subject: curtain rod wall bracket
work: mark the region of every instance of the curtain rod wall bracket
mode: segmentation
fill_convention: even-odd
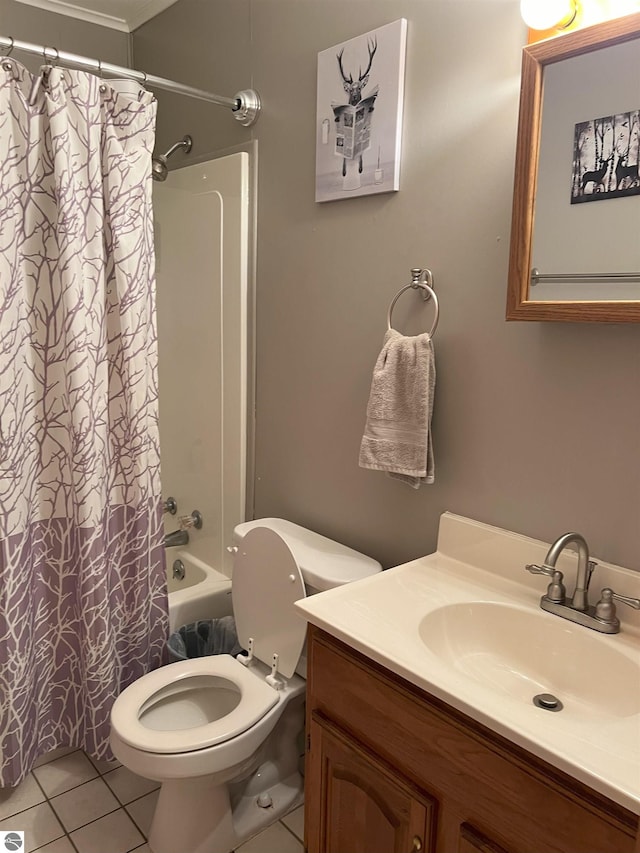
[[[253,125],[257,120],[259,116],[261,108],[261,101],[257,92],[252,89],[247,89],[236,93],[235,97],[238,104],[237,108],[233,109],[234,118],[239,121],[242,125],[248,127]]]

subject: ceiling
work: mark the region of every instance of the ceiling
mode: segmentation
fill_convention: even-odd
[[[30,0],[17,0],[17,2],[65,15],[125,32],[130,32],[176,2],[176,0],[76,0]]]

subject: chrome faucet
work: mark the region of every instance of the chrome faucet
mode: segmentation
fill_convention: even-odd
[[[189,535],[186,529],[180,529],[167,534],[164,538],[163,544],[165,548],[187,545],[189,542]]]
[[[576,623],[603,633],[617,633],[620,629],[620,622],[616,615],[614,600],[627,604],[635,609],[640,609],[640,599],[620,595],[607,588],[602,590],[601,597],[595,607],[588,604],[588,591],[591,577],[597,563],[589,558],[588,543],[580,533],[569,532],[560,536],[551,546],[548,551],[542,566],[535,564],[526,564],[525,569],[532,573],[550,576],[552,580],[540,601],[540,606],[544,610]],[[566,601],[566,591],[563,581],[563,573],[556,569],[556,563],[561,553],[570,544],[577,545],[578,561],[575,589],[570,601]]]

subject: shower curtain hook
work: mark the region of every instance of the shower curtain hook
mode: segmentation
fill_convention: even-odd
[[[52,48],[45,46],[43,49],[43,56],[46,63],[54,67],[56,66],[59,60],[59,53],[58,49],[54,47]],[[55,55],[53,59],[49,59],[47,55],[47,50],[55,51]]]
[[[139,72],[143,75],[143,80],[141,86],[142,86],[138,94],[138,99],[140,102],[143,96],[146,92],[147,74],[146,72],[142,71],[143,72]]]
[[[7,37],[9,38],[11,43],[6,51],[7,52],[2,54],[6,58],[10,57],[11,53],[13,52],[14,46],[15,41],[13,37],[9,36]]]
[[[51,70],[55,67],[59,57],[59,51],[55,48],[49,48],[45,46],[42,52],[45,64],[41,67],[39,76],[34,77],[30,92],[28,99],[28,103],[33,107],[36,103],[37,97],[41,86],[48,90],[49,84],[49,77]],[[47,50],[55,51],[55,57],[52,61],[47,55]]]
[[[97,66],[97,71],[100,82],[99,86],[99,90],[101,94],[105,94],[108,90],[107,86],[104,81],[102,65],[102,60],[99,58],[96,62]]]

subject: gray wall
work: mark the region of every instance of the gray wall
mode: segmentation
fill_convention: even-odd
[[[257,139],[259,153],[257,271],[257,394],[255,516],[281,515],[350,544],[392,565],[434,549],[440,512],[448,510],[549,541],[570,528],[583,532],[598,557],[640,569],[640,328],[629,325],[505,323],[504,316],[521,47],[526,37],[515,0],[182,0],[133,34],[135,66],[225,95],[253,85],[264,98],[264,113],[251,131],[238,126],[226,109],[159,94],[158,147],[163,148],[189,131],[195,137],[195,156]],[[321,50],[402,16],[409,22],[401,192],[316,205],[314,198],[316,54]],[[435,341],[438,374],[434,427],[436,483],[417,492],[378,473],[359,469],[357,462],[372,369],[384,335],[388,305],[414,265],[432,268],[441,303],[441,320]],[[427,326],[431,314],[411,292],[398,305],[393,317],[397,327],[414,334]]]
[[[0,0],[0,35],[13,38],[34,44],[54,47],[60,50],[111,62],[118,65],[128,66],[130,36],[123,33],[54,13],[40,10],[35,7],[18,3],[13,0]],[[39,58],[16,52],[13,56],[34,71],[43,63]]]

